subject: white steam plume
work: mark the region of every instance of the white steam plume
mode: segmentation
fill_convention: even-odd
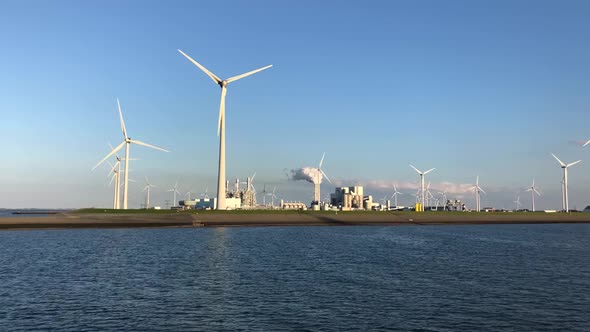
[[[310,167],[305,167],[297,169],[291,169],[289,179],[294,181],[303,180],[315,184],[321,184],[323,177],[323,175],[319,172],[318,168]]]

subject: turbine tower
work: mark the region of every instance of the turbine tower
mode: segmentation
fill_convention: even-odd
[[[476,211],[479,212],[481,211],[481,205],[480,196],[483,191],[484,195],[486,193],[479,185],[479,176],[476,177],[476,185],[468,189],[469,190],[474,189],[475,197]]]
[[[321,180],[322,180],[321,175],[323,175],[330,184],[332,183],[328,177],[323,170],[322,167],[325,156],[325,152],[324,152],[317,169],[317,173],[316,175],[317,177],[315,182],[314,180],[314,200],[318,205],[320,202],[321,198],[320,194],[320,190]]]
[[[218,122],[218,131],[217,133],[220,138],[219,157],[218,182],[217,199],[217,210],[226,210],[226,191],[225,187],[226,179],[225,171],[226,167],[225,156],[225,99],[227,91],[227,85],[232,82],[272,67],[272,64],[252,71],[223,80],[218,77],[204,67],[182,51],[178,49],[179,52],[190,61],[209,76],[213,81],[221,87],[221,95],[220,108]]]
[[[173,192],[173,201],[173,206],[177,206],[174,204],[178,204],[178,202],[176,200],[176,195],[179,194],[179,195],[181,194],[178,190],[178,181],[176,181],[175,186],[167,191],[169,192]]]
[[[515,211],[518,212],[520,206],[522,205],[520,201],[520,196],[518,195],[516,200],[512,202],[516,203],[515,204]]]
[[[537,190],[537,187],[535,187],[535,181],[534,178],[531,187],[526,190],[527,192],[529,191],[531,192],[532,204],[532,212],[535,212],[535,192],[538,196],[542,196],[541,195]]]
[[[567,164],[563,163],[558,157],[553,154],[551,155],[560,163],[561,167],[563,170],[563,195],[562,199],[564,203],[564,207],[566,212],[569,212],[569,208],[568,189],[568,168],[582,161],[580,160]]]
[[[445,188],[442,192],[438,192],[439,196],[440,194],[443,201],[443,211],[445,211],[447,207],[447,201],[448,203],[447,194],[447,189]]]
[[[420,202],[422,206],[423,210],[424,209],[425,197],[424,178],[424,176],[434,170],[436,169],[434,168],[432,168],[428,170],[425,172],[423,172],[417,169],[417,168],[410,164],[409,166],[415,170],[420,176]]]
[[[394,203],[397,209],[398,206],[398,203],[397,196],[402,193],[398,191],[396,186],[394,183],[394,192],[391,197],[392,198],[394,198]]]
[[[120,105],[118,97],[117,99],[117,103],[120,119],[121,128],[124,136],[124,141],[120,144],[114,149],[97,164],[93,169],[94,169],[107,159],[125,146],[125,161],[124,182],[123,205],[123,209],[127,209],[128,204],[128,185],[129,163],[130,159],[129,152],[131,144],[135,144],[166,152],[170,151],[145,143],[137,140],[133,140],[128,137],[125,126]]]
[[[146,185],[143,190],[144,191],[148,190],[147,191],[146,202],[146,209],[149,209],[150,207],[150,195],[151,187],[157,187],[150,183],[146,175],[145,179],[145,183]]]

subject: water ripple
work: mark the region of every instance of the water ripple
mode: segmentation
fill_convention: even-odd
[[[38,330],[83,331],[123,330],[130,331],[436,331],[590,331],[590,227],[586,225],[499,225],[495,226],[393,227],[299,227],[249,228],[9,231],[0,234],[0,331]]]

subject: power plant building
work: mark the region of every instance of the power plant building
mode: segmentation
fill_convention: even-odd
[[[354,186],[350,187],[336,187],[335,192],[330,195],[331,199],[331,205],[341,207],[342,210],[360,209],[364,208],[363,203],[364,202],[363,187],[361,186]]]

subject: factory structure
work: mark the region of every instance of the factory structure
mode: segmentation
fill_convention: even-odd
[[[246,182],[241,182],[238,178],[234,183],[233,188],[230,188],[230,180],[226,181],[226,208],[229,210],[254,208],[257,206],[256,193],[253,183],[252,178],[248,177]],[[178,202],[180,207],[183,209],[217,209],[217,198],[210,198],[206,196],[204,198],[189,200],[182,200]],[[240,186],[243,184],[247,185],[244,187]]]
[[[348,211],[358,209],[370,210],[374,208],[373,198],[370,195],[366,196],[364,195],[363,186],[352,186],[350,187],[336,187],[334,193],[330,194],[330,203],[333,207],[337,207],[343,211]]]

